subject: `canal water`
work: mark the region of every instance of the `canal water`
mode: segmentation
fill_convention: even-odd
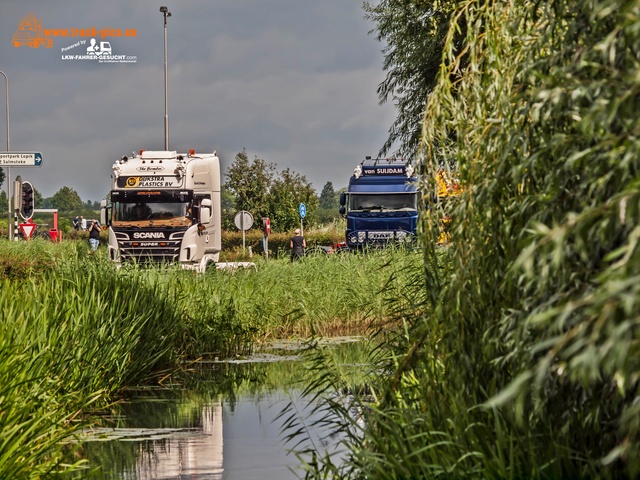
[[[160,479],[167,480],[262,479],[296,479],[304,476],[299,460],[291,449],[313,448],[321,455],[329,451],[334,462],[339,464],[341,453],[339,434],[313,423],[320,418],[311,412],[312,405],[301,394],[309,366],[290,344],[281,343],[269,352],[230,361],[193,364],[162,387],[143,387],[130,390],[123,402],[119,403],[91,429],[82,432],[82,445],[75,453],[75,460],[85,460],[88,468],[70,478],[82,478],[142,480]],[[355,372],[364,368],[362,342],[348,341],[332,345],[331,350],[345,369]],[[285,422],[293,418],[306,434],[286,442]]]

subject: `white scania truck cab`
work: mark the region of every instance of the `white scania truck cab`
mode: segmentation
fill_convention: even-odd
[[[187,154],[180,154],[175,151],[143,151],[130,157],[124,156],[113,165],[112,186],[108,200],[102,201],[101,216],[102,224],[108,226],[109,240],[109,257],[119,266],[125,262],[164,262],[179,263],[184,267],[204,272],[208,264],[218,262],[221,246],[220,163],[215,151],[211,154],[197,154],[192,150]]]

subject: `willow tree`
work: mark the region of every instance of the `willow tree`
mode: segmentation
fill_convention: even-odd
[[[640,4],[634,0],[543,0],[535,2],[513,0],[505,2],[469,1],[456,13],[446,42],[439,82],[428,101],[424,123],[424,178],[432,180],[441,164],[455,162],[466,193],[425,214],[424,234],[431,316],[416,324],[412,365],[419,364],[426,379],[437,373],[443,382],[421,394],[419,404],[438,403],[438,407],[427,407],[429,433],[448,426],[450,444],[442,448],[446,465],[468,473],[479,466],[490,477],[553,478],[632,477],[640,473],[640,343],[640,226]],[[438,275],[442,255],[434,246],[443,215],[451,218],[451,244],[445,255],[451,269],[448,275]],[[461,64],[454,38],[458,22],[466,26],[465,63]],[[441,370],[431,368],[433,358],[442,359]]]
[[[374,3],[364,2],[363,6],[367,17],[375,26],[370,32],[384,45],[382,51],[384,55],[383,68],[387,74],[384,81],[379,84],[377,91],[381,104],[391,100],[397,108],[396,118],[389,128],[389,136],[381,148],[380,155],[385,156],[392,153],[405,158],[414,158],[419,147],[426,99],[436,84],[444,43],[449,26],[450,14],[462,0],[383,0]],[[461,39],[461,31],[456,38]]]
[[[504,1],[468,0],[459,4],[450,19],[438,79],[425,108],[421,173],[426,193],[436,191],[436,173],[442,166],[455,164],[464,192],[423,212],[424,287],[415,293],[425,303],[414,311],[401,312],[401,340],[387,341],[391,354],[376,372],[360,407],[349,411],[334,401],[333,408],[340,418],[349,451],[340,467],[325,457],[323,465],[308,467],[314,474],[350,478],[633,478],[640,476],[640,114],[640,3],[636,0],[510,0]],[[445,248],[436,246],[443,218],[448,219],[451,244]],[[353,411],[365,414],[364,427],[353,419]],[[324,376],[315,385],[329,385]]]

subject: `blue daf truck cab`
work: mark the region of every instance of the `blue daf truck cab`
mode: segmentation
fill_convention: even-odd
[[[418,180],[413,174],[413,167],[404,163],[366,157],[365,161],[355,167],[346,192],[342,193],[340,199],[340,213],[346,217],[346,242],[351,251],[365,247],[379,247],[391,242],[400,243],[414,242],[416,236],[418,220]]]

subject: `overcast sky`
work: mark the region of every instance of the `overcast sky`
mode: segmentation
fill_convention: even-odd
[[[238,152],[245,148],[251,160],[256,156],[276,164],[278,172],[288,167],[307,178],[319,194],[327,180],[337,189],[346,185],[355,165],[366,155],[376,155],[396,114],[393,105],[379,105],[376,88],[383,79],[381,45],[369,32],[374,26],[364,18],[361,0],[142,0],[82,1],[0,0],[0,70],[8,74],[9,86],[11,152],[42,152],[43,162],[41,168],[12,167],[11,176],[21,175],[47,198],[66,185],[76,190],[83,201],[104,199],[110,187],[111,166],[116,159],[135,150],[164,150],[164,26],[159,7],[165,4],[173,15],[168,19],[168,84],[169,142],[170,150],[208,152],[216,150],[221,159],[223,175]],[[133,63],[100,63],[95,60],[62,59],[64,55],[86,55],[92,36],[53,37],[53,31],[94,33],[97,43],[109,41],[113,55],[136,57]],[[15,47],[11,41],[23,17],[34,14],[53,40],[52,48]],[[6,124],[4,114],[0,119],[0,151],[6,151]],[[108,28],[120,30],[123,36],[101,35]],[[4,100],[4,78],[0,75],[0,105]]]

